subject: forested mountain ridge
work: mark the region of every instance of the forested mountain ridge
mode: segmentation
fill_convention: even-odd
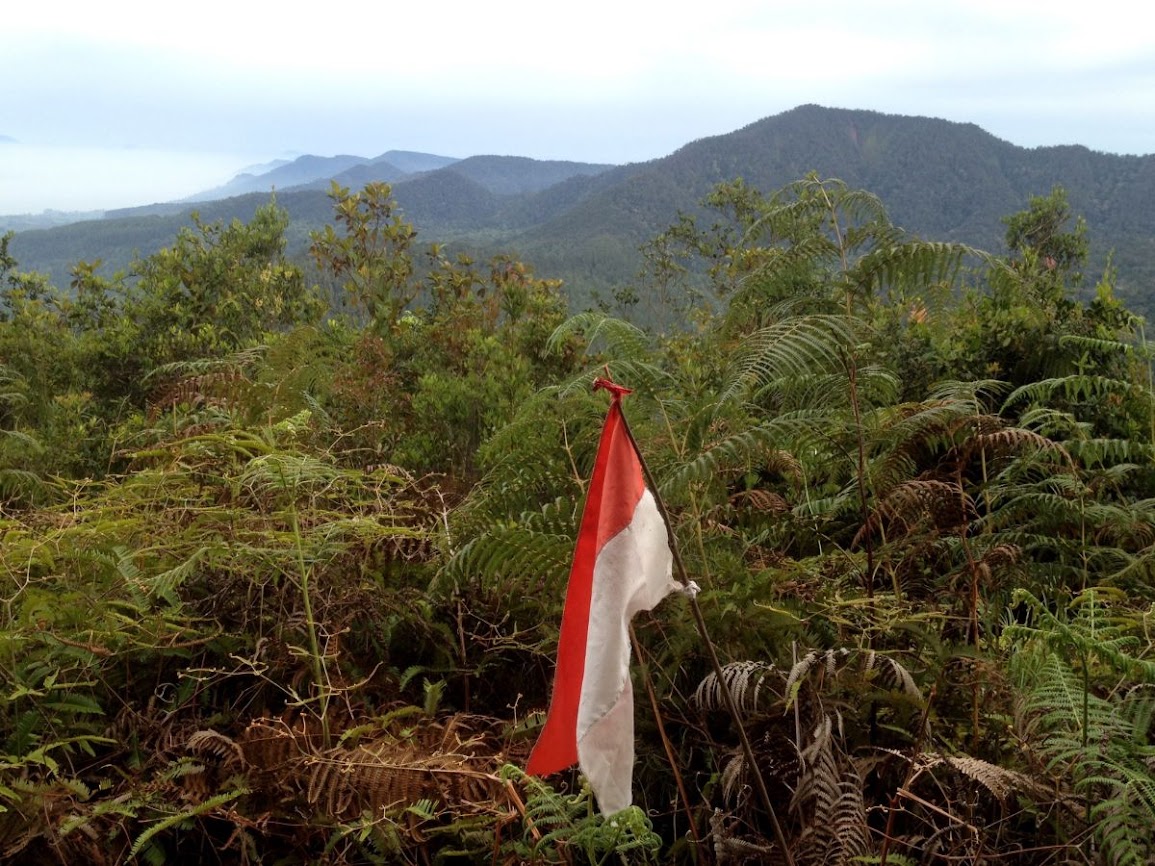
[[[673,221],[679,211],[693,212],[714,184],[739,176],[756,189],[771,190],[812,171],[879,194],[895,223],[916,234],[963,242],[992,251],[1000,250],[999,218],[1058,185],[1066,188],[1073,211],[1086,217],[1096,258],[1089,263],[1091,272],[1102,268],[1107,252],[1114,250],[1121,296],[1146,313],[1146,293],[1155,271],[1155,156],[1114,156],[1075,145],[1028,149],[1002,141],[973,124],[807,105],[761,120],[734,132],[695,141],[662,158],[617,168],[511,157],[472,157],[416,174],[398,175],[396,151],[343,168],[333,177],[354,189],[373,179],[390,182],[402,210],[426,238],[466,243],[483,255],[506,250],[532,261],[542,273],[566,279],[580,306],[592,290],[605,291],[631,281],[642,264],[637,247]],[[153,221],[105,221],[18,234],[11,249],[28,268],[49,272],[59,280],[75,260],[102,257],[109,268],[126,267],[134,250],[145,256],[162,244],[188,215],[171,212]],[[277,199],[295,221],[289,237],[303,239],[327,214],[326,179],[314,176],[311,189],[278,188]],[[262,198],[244,197],[196,205],[200,213],[249,219]]]
[[[518,239],[520,250],[546,271],[565,268],[584,240],[612,245],[624,261],[637,262],[631,250],[655,233],[674,203],[690,212],[718,181],[740,177],[756,189],[772,190],[813,170],[821,177],[835,177],[879,195],[896,223],[916,234],[963,242],[994,252],[1002,248],[999,217],[1023,206],[1030,195],[1046,195],[1055,185],[1066,188],[1073,210],[1086,218],[1092,243],[1102,255],[1114,248],[1120,273],[1120,294],[1138,303],[1155,273],[1155,156],[1117,156],[1074,146],[1025,149],[999,139],[976,126],[936,119],[804,106],[725,135],[694,141],[664,159],[618,169],[589,184],[589,194],[562,213],[530,228]]]

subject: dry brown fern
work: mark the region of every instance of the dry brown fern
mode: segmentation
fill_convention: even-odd
[[[800,864],[845,866],[859,861],[870,852],[870,839],[863,793],[863,782],[856,768],[835,746],[832,717],[826,715],[815,728],[811,741],[801,753],[802,769],[790,807],[803,825],[795,847],[795,861]]]
[[[892,489],[870,514],[852,541],[855,546],[862,546],[868,536],[883,530],[889,539],[904,536],[920,528],[927,527],[936,530],[950,530],[962,525],[975,514],[973,502],[955,483],[931,479],[916,479],[901,483]]]
[[[224,407],[230,402],[219,386],[242,379],[242,374],[238,371],[226,371],[222,370],[195,376],[191,376],[168,383],[155,391],[153,397],[149,402],[149,420],[155,422],[165,411],[177,407],[199,408],[205,406]]]
[[[980,452],[985,452],[988,456],[1015,453],[1023,449],[1029,449],[1046,452],[1060,458],[1063,464],[1070,466],[1074,465],[1072,457],[1060,443],[1027,429],[1007,427],[995,431],[981,433],[968,439],[962,450],[963,457],[968,459]]]
[[[335,819],[347,819],[366,812],[377,815],[424,800],[431,801],[458,814],[486,809],[506,798],[505,783],[494,773],[482,768],[484,763],[460,754],[425,754],[387,742],[349,750],[339,749],[311,759],[307,793],[308,802]]]
[[[927,752],[921,755],[918,762],[919,767],[929,770],[941,766],[946,766],[980,785],[999,801],[1005,804],[1014,794],[1022,794],[1035,800],[1048,800],[1052,798],[1052,793],[1044,784],[1024,773],[1004,767],[968,755],[950,756]]]
[[[225,770],[240,771],[247,766],[245,755],[240,745],[230,738],[216,731],[210,730],[198,730],[189,737],[186,747],[187,751],[201,760],[214,759],[216,764]]]
[[[293,724],[279,719],[256,719],[238,736],[237,742],[246,764],[260,771],[275,772],[288,763],[306,758],[315,753],[321,742],[321,735],[302,718]]]
[[[710,837],[717,866],[730,866],[735,863],[739,864],[754,863],[763,864],[784,861],[780,851],[773,846],[752,841],[736,835],[736,827],[727,822],[721,809],[715,809],[710,818]]]
[[[348,742],[326,749],[307,719],[287,720],[255,719],[234,742],[211,732],[200,732],[196,741],[201,753],[232,757],[251,770],[250,785],[272,796],[295,798],[328,818],[347,821],[366,813],[380,818],[385,812],[403,809],[418,802],[429,802],[459,814],[496,808],[507,800],[507,786],[495,773],[506,760],[496,731],[499,721],[461,713],[441,721],[428,720],[417,727],[407,715],[384,720],[381,727],[362,726]]]
[[[777,493],[760,489],[738,491],[729,497],[729,504],[736,508],[745,508],[771,514],[783,514],[790,510],[790,505],[785,498]]]

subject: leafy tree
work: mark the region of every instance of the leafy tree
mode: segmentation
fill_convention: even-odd
[[[358,194],[336,187],[332,192],[336,222],[345,230],[341,237],[330,227],[314,236],[313,253],[319,265],[344,283],[351,300],[369,316],[365,328],[354,340],[355,360],[337,367],[331,408],[344,427],[371,435],[372,443],[356,433],[350,443],[383,460],[421,471],[449,472],[462,481],[474,478],[476,452],[483,441],[512,418],[519,405],[554,377],[565,373],[574,359],[545,352],[546,341],[565,315],[559,282],[537,278],[528,266],[509,257],[497,256],[483,268],[466,255],[449,258],[440,244],[427,248],[419,269],[410,251],[417,232],[397,213],[387,184],[371,184]]]
[[[340,235],[331,224],[312,234],[311,253],[319,268],[341,280],[345,291],[345,301],[352,309],[362,311],[368,318],[370,328],[379,335],[398,325],[402,314],[418,295],[419,285],[413,278],[414,264],[410,250],[417,233],[412,225],[403,220],[392,198],[390,185],[383,183],[369,183],[362,191],[352,193],[334,182],[329,193]]]
[[[174,245],[134,264],[133,272],[138,281],[127,291],[123,315],[133,323],[139,348],[134,352],[147,358],[152,366],[200,357],[217,357],[251,346],[269,332],[315,320],[321,311],[318,300],[306,285],[300,269],[284,261],[287,213],[272,203],[259,209],[247,225],[235,220],[231,224],[205,223],[195,216],[193,227],[181,231]],[[82,301],[91,282],[82,279],[76,289]]]
[[[1031,268],[1038,271],[1053,272],[1077,285],[1081,279],[1081,271],[1087,260],[1089,246],[1086,236],[1087,227],[1083,218],[1074,218],[1064,189],[1056,186],[1048,196],[1030,196],[1027,209],[1002,219],[1006,229],[1005,241],[1015,266]],[[1073,228],[1068,227],[1073,218],[1075,223]]]

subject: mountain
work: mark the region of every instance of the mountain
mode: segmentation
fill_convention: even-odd
[[[474,156],[454,163],[450,170],[472,180],[499,195],[516,195],[542,191],[571,178],[593,176],[600,174],[614,167],[610,165],[581,163],[562,161],[542,161],[512,156]]]
[[[993,252],[1003,252],[1003,216],[1024,208],[1030,195],[1045,195],[1057,184],[1066,188],[1073,211],[1086,217],[1092,248],[1098,257],[1087,274],[1092,282],[1112,248],[1120,280],[1120,294],[1140,311],[1152,306],[1149,291],[1155,272],[1155,156],[1117,156],[1074,146],[1025,149],[999,139],[972,124],[810,105],[766,118],[729,134],[698,140],[657,161],[615,169],[596,178],[564,211],[525,229],[513,239],[519,251],[541,269],[568,269],[593,255],[619,260],[623,267],[641,265],[636,247],[672,221],[675,210],[691,211],[718,181],[741,177],[754,187],[768,193],[813,171],[879,195],[895,223],[924,238],[965,242]]]
[[[382,182],[391,183],[411,175],[409,173],[382,159],[378,159],[353,166],[334,175],[318,178],[311,182],[289,187],[284,191],[299,191],[307,189],[328,190],[332,182],[336,182],[342,186],[352,189],[359,189],[371,182]]]
[[[408,174],[413,174],[438,170],[459,161],[455,158],[417,152],[391,150],[373,159],[372,163],[383,162],[389,164]]]
[[[288,164],[292,161],[287,158],[278,158],[266,163],[256,164],[242,168],[238,171],[238,175],[242,174],[261,175],[280,167]]]
[[[332,212],[325,192],[331,177],[354,189],[370,178],[390,181],[399,207],[426,241],[447,241],[483,256],[504,251],[526,258],[541,275],[564,277],[577,304],[633,279],[642,262],[638,246],[671,224],[680,212],[699,212],[699,201],[719,182],[740,177],[756,188],[769,193],[813,171],[878,194],[896,223],[927,239],[961,241],[995,252],[1002,252],[1002,217],[1024,208],[1030,195],[1046,195],[1056,184],[1066,188],[1073,211],[1086,217],[1092,247],[1099,256],[1089,273],[1091,283],[1112,249],[1119,276],[1120,294],[1140,312],[1155,311],[1149,288],[1155,278],[1155,156],[1119,156],[1071,146],[1025,149],[997,138],[973,124],[808,105],[760,120],[731,133],[693,141],[667,156],[646,162],[614,167],[503,156],[472,156],[462,160],[391,151],[369,161],[350,156],[348,166],[307,156],[260,176],[263,182],[294,165],[305,186],[277,182],[277,202],[291,214],[290,243],[302,252],[309,230],[327,222]],[[61,274],[76,260],[100,257],[114,267],[125,267],[128,249],[144,254],[172,240],[178,226],[188,222],[188,204],[71,226],[18,233],[9,247],[23,267]],[[202,219],[248,218],[268,194],[251,194],[197,205]]]
[[[321,190],[328,191],[333,182],[350,189],[359,189],[372,182],[394,183],[458,163],[456,158],[406,151],[393,150],[372,159],[357,164],[336,173],[325,173],[308,182],[285,187],[285,191]]]
[[[288,163],[277,165],[263,173],[240,173],[223,186],[188,196],[183,202],[197,202],[223,199],[252,192],[267,193],[329,178],[352,167],[370,162],[364,157],[345,155],[326,157],[304,155]]]
[[[359,188],[370,182],[387,182],[395,185],[405,181],[416,181],[425,176],[435,174],[452,174],[477,183],[483,188],[499,196],[514,196],[542,191],[573,177],[596,175],[615,167],[611,165],[560,161],[544,161],[514,156],[475,156],[460,160],[428,155],[392,151],[369,162],[356,165],[335,175],[284,189],[288,192],[309,189],[328,189],[332,180],[348,188]],[[461,214],[452,220],[461,223]]]
[[[416,174],[440,169],[459,161],[455,158],[416,152],[393,150],[371,159],[358,156],[341,155],[332,157],[301,156],[291,162],[283,161],[271,163],[266,169],[240,173],[224,186],[198,193],[183,200],[187,202],[217,200],[253,192],[262,192],[313,189],[328,190],[333,181],[350,188],[359,188],[370,182],[392,182]]]

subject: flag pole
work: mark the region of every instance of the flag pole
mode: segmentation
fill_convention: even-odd
[[[787,866],[795,866],[783,829],[778,819],[764,779],[756,762],[754,752],[725,676],[696,597],[697,588],[691,581],[681,556],[671,520],[655,479],[633,434],[624,412],[621,412],[623,428],[638,457],[646,485],[654,498],[658,510],[665,524],[674,566],[675,577],[687,591],[693,618],[707,651],[713,671],[724,696],[726,705],[737,729],[744,757],[751,770],[757,792],[770,819],[775,838],[782,850]],[[617,398],[627,389],[607,379],[595,379],[594,389],[604,388]]]
[[[682,775],[678,767],[676,755],[667,734],[650,673],[650,668],[632,622],[629,626],[630,639],[641,668],[645,687],[669,764],[674,775],[676,784],[688,822],[689,831],[695,844],[700,847],[702,842],[699,835],[692,810],[692,805],[686,790]]]

